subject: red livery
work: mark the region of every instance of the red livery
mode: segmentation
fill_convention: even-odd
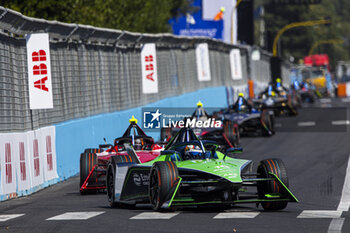
[[[158,156],[163,147],[155,143],[152,137],[147,136],[137,124],[137,120],[133,117],[130,121],[130,124],[123,136],[114,140],[114,145],[108,144],[100,145],[98,149],[85,149],[84,153],[81,154],[80,159],[80,193],[84,194],[90,191],[102,190],[106,189],[106,171],[107,165],[111,157],[117,155],[122,157],[125,162],[132,162],[132,159],[136,157],[141,163],[144,163],[152,160]]]

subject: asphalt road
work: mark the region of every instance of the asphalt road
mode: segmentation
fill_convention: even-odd
[[[152,211],[149,205],[138,206],[134,209],[112,209],[108,207],[106,194],[88,195],[80,196],[79,191],[79,178],[75,177],[27,197],[10,200],[0,203],[0,232],[95,232],[234,232],[281,232],[285,233],[336,232],[350,232],[350,211],[339,211],[346,205],[350,195],[346,192],[342,193],[350,152],[350,133],[348,125],[350,104],[350,100],[334,100],[323,100],[316,104],[313,114],[309,114],[307,109],[300,109],[300,115],[294,118],[282,118],[277,120],[281,128],[277,134],[270,138],[241,138],[244,151],[243,157],[257,162],[266,158],[281,158],[287,166],[290,188],[300,201],[299,203],[290,203],[285,210],[273,212],[266,212],[253,204],[239,205],[229,210],[203,209],[190,208],[168,213],[156,213]],[[324,110],[330,107],[345,107],[349,107],[335,119],[331,111]],[[329,121],[330,127],[317,130]],[[283,124],[289,124],[287,128],[283,128]],[[291,129],[290,122],[294,125]],[[336,125],[331,123],[337,121]]]

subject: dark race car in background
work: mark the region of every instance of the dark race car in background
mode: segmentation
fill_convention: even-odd
[[[300,102],[296,95],[291,94],[287,89],[280,84],[279,85],[269,84],[266,90],[259,94],[257,99],[252,100],[254,108],[262,110],[272,110],[275,116],[294,116],[298,114],[297,109],[300,105]]]
[[[256,109],[244,99],[243,93],[240,93],[236,102],[236,103],[230,106],[226,109],[222,109],[222,110],[214,113],[213,116],[218,119],[222,119],[224,121],[229,121],[237,124],[239,128],[239,132],[240,136],[271,136],[275,133],[274,128],[274,115],[273,111],[266,109],[261,111]]]
[[[200,139],[205,140],[211,140],[215,141],[220,145],[220,149],[225,150],[228,148],[237,147],[240,143],[240,137],[238,125],[234,122],[227,120],[221,121],[222,120],[209,115],[205,110],[202,103],[199,101],[197,104],[197,108],[194,112],[190,118],[184,118],[185,123],[188,120],[192,122],[203,121],[201,122],[207,121],[214,122],[212,121],[221,120],[220,127],[191,127],[193,131]],[[179,127],[174,127],[170,128],[161,128],[161,142],[169,142],[171,138],[179,132],[181,128]]]
[[[96,192],[96,190],[102,190],[106,189],[106,171],[108,163],[110,160],[111,156],[121,156],[126,162],[130,162],[134,157],[141,162],[147,162],[152,160],[158,156],[163,147],[155,143],[152,137],[147,136],[137,124],[137,120],[133,117],[130,121],[130,125],[125,132],[122,137],[114,139],[114,145],[106,144],[99,145],[99,149],[85,149],[84,153],[81,154],[80,159],[80,193],[82,194]]]

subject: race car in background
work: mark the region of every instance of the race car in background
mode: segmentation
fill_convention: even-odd
[[[114,141],[114,145],[108,144],[99,145],[99,149],[86,149],[80,156],[80,193],[83,194],[94,192],[97,190],[106,190],[106,171],[108,163],[110,160],[111,156],[121,156],[126,162],[130,162],[131,158],[135,158],[139,161],[144,163],[152,160],[158,156],[163,147],[155,143],[152,137],[147,136],[137,124],[137,120],[133,117],[129,120],[130,124],[126,130],[122,137],[116,138]]]
[[[223,150],[230,148],[239,146],[240,142],[240,137],[238,125],[234,122],[228,120],[224,120],[220,122],[220,127],[192,127],[193,131],[200,139],[205,140],[211,140],[215,141],[220,145],[220,149]],[[200,101],[197,103],[197,107],[190,118],[184,118],[185,123],[187,120],[192,121],[192,120],[199,121],[216,120],[215,116],[210,116],[205,110],[202,103]],[[169,142],[174,135],[182,129],[179,127],[174,127],[170,128],[161,128],[161,142]]]
[[[254,108],[262,110],[272,110],[275,116],[294,116],[298,114],[297,107],[301,104],[298,99],[296,95],[291,95],[286,88],[282,86],[280,78],[279,80],[278,78],[276,84],[270,83],[266,89],[266,90],[259,94],[258,98],[252,100]]]
[[[233,124],[238,124],[240,136],[271,136],[275,133],[274,128],[274,115],[273,111],[266,109],[261,111],[253,107],[244,97],[244,93],[239,93],[237,101],[226,109],[221,110],[212,114],[218,119],[222,119],[224,121],[230,121],[235,123]]]
[[[265,210],[280,210],[286,208],[288,202],[298,202],[297,198],[292,194],[288,187],[288,179],[285,164],[279,159],[267,159],[260,161],[256,173],[252,173],[252,161],[233,158],[228,155],[242,152],[242,148],[230,148],[225,154],[217,150],[219,145],[214,141],[199,140],[191,128],[181,128],[179,132],[175,135],[157,158],[149,162],[143,163],[139,162],[135,155],[130,163],[122,156],[112,156],[107,168],[107,193],[110,206],[115,207],[126,205],[133,206],[140,203],[150,203],[155,211],[159,211],[184,206],[197,206],[214,205],[228,208],[235,204],[252,203],[261,204]]]

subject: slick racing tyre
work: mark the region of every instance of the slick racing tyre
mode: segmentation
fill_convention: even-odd
[[[85,149],[84,153],[100,153],[101,151],[101,149],[95,148],[88,148],[86,149]]]
[[[238,147],[240,144],[240,135],[239,128],[238,124],[233,123],[235,122],[230,121],[226,120],[228,121],[224,121],[224,134],[229,141],[232,145],[234,147]]]
[[[154,163],[151,169],[150,173],[149,192],[149,196],[150,202],[154,210],[160,211],[163,203],[169,200],[176,185],[179,176],[177,167],[175,163],[171,161],[160,161]]]
[[[125,206],[127,207],[132,207],[132,205],[128,205],[128,206],[126,204],[122,205],[121,203],[116,202],[115,197],[115,169],[117,164],[126,163],[137,163],[136,159],[129,155],[115,155],[117,156],[112,156],[109,163],[108,162],[106,177],[106,181],[107,191],[108,201],[111,207],[121,207]]]
[[[80,188],[83,185],[90,173],[93,168],[94,168],[98,161],[97,156],[95,153],[85,152],[81,154],[80,159]],[[97,182],[97,177],[95,172],[93,172],[90,177],[88,182],[90,183],[88,184],[92,184]],[[84,194],[89,193],[88,190],[80,190],[81,194]],[[96,190],[94,190],[89,191],[92,192]]]
[[[285,185],[288,189],[289,184],[286,169],[284,163],[279,159],[267,159],[261,161],[257,168],[258,178],[271,178],[271,174],[270,176],[269,173],[275,174]],[[281,186],[275,181],[266,181],[258,183],[258,190],[259,198],[266,199],[265,194],[280,193],[283,197],[285,194]],[[270,202],[262,202],[261,204],[264,209],[269,211],[272,210],[280,210],[286,208],[288,202],[284,201],[274,201]]]

